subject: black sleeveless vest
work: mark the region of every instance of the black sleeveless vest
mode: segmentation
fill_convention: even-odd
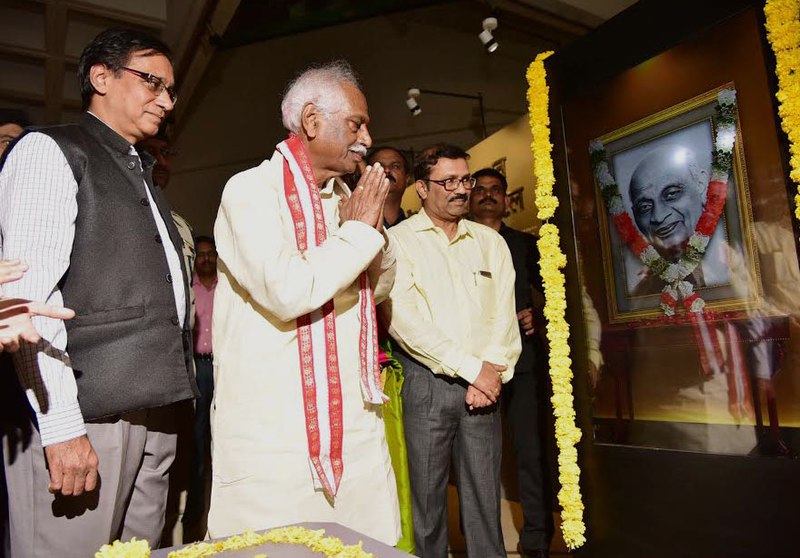
[[[187,314],[189,307],[188,279],[182,265],[180,277],[171,277],[162,243],[169,243],[181,255],[181,239],[171,217],[169,207],[159,188],[154,187],[151,176],[153,158],[143,152],[143,172],[137,156],[130,154],[130,144],[96,117],[85,113],[77,124],[48,127],[35,130],[52,138],[63,151],[78,184],[76,229],[69,266],[59,283],[65,305],[76,312],[76,318],[65,322],[68,340],[67,348],[78,385],[78,398],[85,420],[120,414],[127,411],[161,406],[197,396],[192,363],[192,345],[188,314],[184,318],[184,327],[180,328],[171,281],[184,281]],[[145,190],[145,182],[168,229],[169,238],[160,238]]]

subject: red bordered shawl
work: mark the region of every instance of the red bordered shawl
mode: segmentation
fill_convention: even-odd
[[[311,469],[315,488],[324,490],[330,497],[336,496],[344,468],[342,459],[343,431],[342,395],[337,348],[334,303],[331,299],[319,309],[296,319],[306,427]],[[277,150],[284,156],[284,191],[294,226],[297,248],[301,252],[312,250],[326,240],[327,235],[320,197],[310,160],[303,144],[296,135],[290,134],[289,138],[278,145]],[[360,335],[359,340],[361,393],[365,401],[375,404],[381,404],[388,399],[381,391],[376,313],[374,298],[367,275],[364,271],[359,278]]]

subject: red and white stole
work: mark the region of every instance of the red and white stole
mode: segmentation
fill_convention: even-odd
[[[336,495],[343,474],[343,414],[334,307],[334,303],[331,299],[319,309],[296,319],[300,367],[302,377],[305,418],[311,469],[315,489],[322,489],[332,498]],[[304,252],[322,244],[327,237],[326,227],[319,192],[307,152],[297,135],[290,134],[288,139],[278,144],[277,149],[284,157],[284,191],[293,222],[298,251]],[[359,276],[360,335],[359,340],[361,390],[364,401],[375,404],[381,404],[388,399],[381,390],[378,350],[377,324],[374,298],[366,271]]]

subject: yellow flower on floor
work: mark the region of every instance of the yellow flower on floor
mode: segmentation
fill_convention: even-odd
[[[147,540],[138,540],[134,537],[128,542],[124,543],[118,540],[110,544],[103,545],[95,554],[95,558],[149,558],[151,549]]]

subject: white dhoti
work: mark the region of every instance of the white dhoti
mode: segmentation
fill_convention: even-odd
[[[396,487],[379,407],[364,402],[360,388],[358,276],[372,262],[369,271],[376,299],[384,298],[393,279],[394,259],[385,236],[365,224],[349,221],[338,227],[338,202],[344,187],[331,181],[320,193],[329,238],[321,245],[302,254],[295,247],[295,233],[283,190],[283,157],[276,153],[272,160],[232,178],[225,190],[215,229],[219,261],[219,282],[216,290],[213,321],[215,360],[215,396],[212,408],[212,494],[208,525],[210,537],[228,536],[249,529],[262,529],[304,521],[337,522],[392,546],[401,535]],[[343,412],[343,477],[334,500],[314,488],[311,474],[295,318],[317,309],[333,297],[334,302]]]

